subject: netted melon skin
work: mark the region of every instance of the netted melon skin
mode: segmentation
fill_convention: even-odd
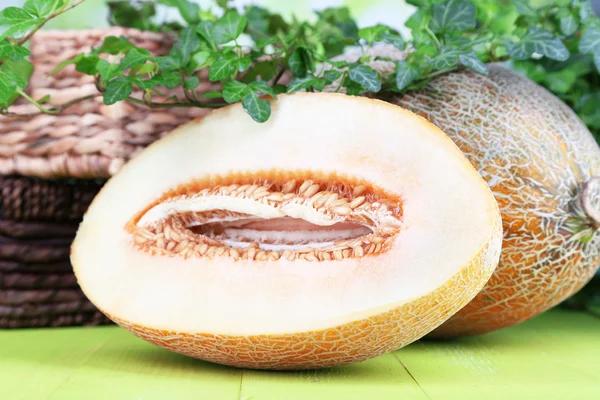
[[[498,261],[502,237],[501,227],[498,223],[487,243],[470,262],[442,286],[429,294],[388,311],[371,317],[323,330],[277,335],[236,336],[199,333],[187,333],[142,326],[106,313],[109,318],[142,339],[166,349],[189,356],[229,366],[258,369],[290,370],[324,368],[358,362],[396,350],[418,339],[447,319],[476,295],[479,288],[489,279]]]
[[[387,100],[416,112],[443,130],[459,147],[484,178],[494,193],[503,218],[504,240],[499,266],[484,289],[464,308],[430,335],[442,337],[481,334],[517,324],[558,304],[579,290],[594,275],[600,264],[600,235],[597,229],[587,243],[580,240],[570,225],[575,217],[574,203],[583,184],[593,176],[600,176],[600,150],[592,135],[571,109],[549,92],[528,79],[497,65],[490,65],[489,76],[467,71],[453,73],[437,78],[421,90]]]

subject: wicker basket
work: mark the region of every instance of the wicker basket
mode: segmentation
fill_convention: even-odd
[[[106,178],[111,176],[128,160],[148,145],[181,124],[207,113],[207,109],[193,108],[173,108],[166,111],[151,110],[146,107],[122,102],[109,106],[104,105],[100,96],[74,105],[59,115],[39,115],[26,121],[0,116],[0,174],[8,175],[15,174],[48,178],[66,177],[85,178]],[[149,49],[156,55],[163,55],[169,52],[172,41],[171,36],[123,28],[113,28],[106,30],[74,31],[42,31],[33,36],[31,43],[31,58],[35,68],[31,81],[30,95],[36,99],[50,94],[50,103],[57,105],[79,97],[97,93],[92,77],[77,72],[71,65],[49,78],[48,74],[60,61],[99,46],[105,36],[126,36],[134,43]],[[35,108],[29,104],[13,106],[14,111],[20,113],[36,112]],[[211,84],[205,78],[198,90],[211,90]],[[174,91],[167,91],[166,96],[177,95]],[[141,99],[141,94],[133,92],[133,96]]]
[[[204,109],[170,109],[166,111],[153,111],[144,107],[123,103],[107,106],[102,103],[101,97],[95,97],[69,108],[59,115],[39,115],[28,119],[0,118],[0,328],[82,325],[96,325],[110,322],[86,298],[78,286],[69,261],[69,248],[83,214],[107,178],[145,147],[177,126],[206,113]],[[156,55],[167,54],[173,42],[171,36],[122,28],[112,28],[105,30],[75,31],[40,31],[31,40],[31,59],[35,68],[29,90],[31,97],[40,98],[49,94],[54,105],[97,92],[92,77],[80,74],[71,65],[50,78],[47,74],[61,61],[100,45],[105,36],[126,36],[135,44],[148,49]],[[29,104],[20,104],[13,107],[15,112],[26,113],[37,111]],[[210,83],[204,83],[198,90],[210,90]]]

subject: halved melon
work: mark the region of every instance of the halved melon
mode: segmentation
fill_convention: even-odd
[[[72,248],[72,260],[79,283],[90,300],[116,322],[146,340],[170,350],[218,363],[241,367],[287,369],[324,367],[360,361],[400,348],[434,329],[471,300],[487,281],[498,262],[501,243],[501,221],[497,204],[486,184],[454,144],[436,127],[407,110],[379,101],[336,94],[308,93],[279,96],[268,123],[255,124],[239,105],[230,106],[183,126],[145,150],[108,182],[88,210]]]

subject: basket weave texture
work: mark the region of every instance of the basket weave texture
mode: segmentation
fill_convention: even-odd
[[[143,106],[122,102],[108,106],[103,104],[103,99],[99,96],[74,105],[58,115],[44,114],[25,119],[0,116],[0,174],[8,175],[13,174],[49,178],[71,177],[82,178],[108,178],[120,169],[122,165],[148,145],[183,123],[207,113],[206,109],[190,108],[149,109]],[[34,68],[29,91],[31,96],[37,100],[49,94],[51,105],[59,105],[77,98],[98,93],[92,77],[79,73],[72,64],[52,76],[48,75],[61,61],[100,46],[106,36],[125,36],[135,44],[148,49],[156,56],[167,54],[172,46],[172,36],[117,27],[103,30],[75,31],[40,31],[31,39],[31,58]],[[35,107],[29,104],[19,104],[10,109],[20,114],[36,112]],[[161,90],[165,96],[154,95],[153,101],[165,101],[169,96],[182,94],[172,90]],[[201,76],[201,83],[197,91],[207,91],[213,88],[205,76]],[[133,91],[133,97],[142,98],[141,93]]]
[[[0,328],[9,328],[103,324],[111,322],[88,301],[78,285],[69,260],[70,246],[85,211],[106,180],[141,150],[179,125],[206,113],[204,109],[186,108],[155,110],[122,102],[110,106],[104,105],[101,97],[97,96],[69,108],[58,115],[40,115],[24,118],[0,117]],[[31,44],[31,59],[35,69],[28,92],[35,100],[49,94],[51,105],[60,105],[73,99],[97,93],[93,78],[77,72],[72,65],[52,76],[48,74],[62,61],[100,45],[106,36],[125,36],[135,44],[148,49],[155,55],[167,54],[172,44],[171,36],[123,28],[112,28],[104,30],[72,31],[41,31],[34,35]],[[17,113],[32,113],[38,111],[31,105],[22,103],[10,108]],[[177,92],[167,90],[164,97],[155,97],[155,101],[164,101]],[[205,78],[198,90],[211,90]],[[141,94],[134,92],[133,97],[141,98]]]

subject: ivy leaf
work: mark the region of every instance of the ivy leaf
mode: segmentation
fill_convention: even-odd
[[[392,45],[398,49],[403,50],[406,48],[406,43],[403,37],[400,34],[388,32],[382,36],[382,41],[386,43],[388,43]]]
[[[209,72],[209,80],[213,82],[231,77],[235,72],[237,67],[238,61],[237,57],[232,53],[225,53],[220,56],[210,67]]]
[[[6,39],[0,40],[0,59],[4,58],[8,58],[14,61],[20,60],[28,56],[30,52],[26,47],[13,44]]]
[[[436,70],[440,70],[450,68],[455,66],[458,62],[459,57],[462,52],[455,48],[446,46],[442,46],[440,53],[429,61],[429,65]]]
[[[75,65],[77,71],[89,75],[93,75],[97,73],[97,65],[99,61],[99,57],[95,54],[91,54],[83,57],[77,61]]]
[[[307,60],[309,56],[307,50],[303,47],[298,47],[291,55],[288,60],[288,65],[293,74],[298,77],[303,77],[307,74],[309,67],[307,64]]]
[[[349,69],[349,78],[353,81],[361,85],[371,92],[379,92],[381,89],[381,79],[378,73],[372,68],[366,65],[352,65]]]
[[[197,25],[196,28],[196,32],[202,36],[213,50],[216,50],[215,41],[213,40],[212,33],[214,23],[211,21],[203,21]]]
[[[328,70],[324,72],[324,78],[327,82],[329,84],[334,82],[341,77],[342,73],[341,71],[337,70]]]
[[[379,24],[374,26],[363,28],[358,31],[358,34],[360,38],[365,40],[369,45],[374,42],[381,41],[386,33],[388,33],[390,28],[384,25]]]
[[[600,54],[600,27],[590,26],[586,30],[583,34],[580,41],[579,46],[579,52],[584,53]]]
[[[172,7],[174,7],[178,9],[183,19],[189,24],[193,24],[199,22],[200,16],[200,7],[195,3],[191,2],[187,0],[158,0],[159,3]]]
[[[559,21],[560,21],[560,29],[563,34],[567,36],[574,34],[577,30],[577,21],[576,19],[573,15],[569,14],[568,15],[561,17]]]
[[[250,56],[246,56],[239,59],[238,58],[237,65],[237,69],[239,72],[243,72],[247,70],[251,65],[252,64],[252,60]]]
[[[35,16],[40,17],[45,17],[51,14],[54,10],[58,9],[64,5],[64,1],[60,0],[27,0],[23,6],[23,9],[27,12]]]
[[[171,71],[167,72],[163,72],[160,74],[154,75],[149,81],[155,83],[160,86],[164,86],[170,89],[177,87],[181,84],[181,77],[179,73],[175,71]]]
[[[26,34],[30,29],[44,21],[44,19],[34,16],[22,9],[15,7],[8,7],[0,11],[0,40],[8,36],[15,38],[19,38]]]
[[[17,84],[12,71],[0,71],[0,107],[5,108],[10,105],[10,99],[16,94],[17,88]]]
[[[165,71],[174,71],[178,70],[182,68],[180,61],[177,56],[170,55],[168,56],[158,57],[156,60],[158,64],[160,70]]]
[[[148,60],[151,59],[150,53],[145,49],[139,49],[135,48],[127,52],[125,57],[119,65],[119,71],[124,71],[127,69],[143,64]]]
[[[223,87],[223,99],[228,103],[233,103],[237,102],[242,99],[249,90],[248,86],[242,82],[236,81],[228,81]]]
[[[252,91],[250,91],[244,95],[242,99],[242,105],[244,110],[257,122],[261,123],[267,121],[271,113],[271,107],[270,102],[259,98],[257,94]]]
[[[208,99],[211,99],[222,98],[223,96],[221,92],[217,90],[214,90],[210,91],[202,93],[202,96]]]
[[[464,31],[475,28],[476,24],[476,7],[472,2],[463,0],[450,0],[440,4],[436,4],[433,8],[433,17],[431,21],[431,29],[435,32],[441,32]]]
[[[481,74],[488,74],[488,67],[477,57],[476,53],[471,51],[465,54],[460,54],[459,59],[460,63],[466,67],[470,68]]]
[[[191,54],[195,52],[200,49],[199,39],[194,27],[188,26],[180,33],[180,37],[175,45],[179,51],[181,58],[181,65],[187,65],[190,60]]]
[[[527,0],[514,0],[514,3],[519,14],[529,17],[537,18],[537,14],[535,10],[528,4]]]
[[[125,99],[132,94],[132,83],[125,77],[120,77],[108,82],[105,92],[103,96],[104,104],[109,105],[115,104],[117,102]]]
[[[420,74],[416,67],[410,64],[405,61],[398,61],[396,67],[396,86],[398,90],[402,90],[411,84],[414,80],[418,78]]]
[[[136,47],[123,37],[110,36],[105,38],[102,44],[96,51],[98,53],[105,53],[113,55],[116,55],[121,53],[125,53]]]
[[[529,29],[519,43],[507,43],[507,48],[510,55],[514,58],[518,60],[530,58],[533,53],[541,54],[551,59],[559,61],[566,61],[570,55],[568,50],[559,38],[555,37],[548,31],[541,28],[534,27]]]
[[[262,80],[256,80],[248,85],[250,89],[251,89],[256,93],[259,95],[268,95],[272,97],[272,98],[276,98],[276,94],[272,87],[266,82]]]
[[[294,77],[287,87],[287,93],[296,92],[304,89],[308,89],[316,83],[315,77],[311,75],[307,75],[303,77]]]
[[[215,22],[211,30],[211,37],[215,44],[225,44],[238,38],[243,31],[246,25],[246,17],[239,14],[234,10],[230,10],[225,13],[225,15]]]
[[[105,60],[102,59],[97,62],[96,67],[97,72],[105,82],[108,82],[119,74],[118,70],[119,64],[112,64]]]
[[[185,78],[184,83],[184,88],[189,90],[193,90],[194,89],[200,85],[200,80],[198,76],[194,75],[193,76],[189,76]]]

